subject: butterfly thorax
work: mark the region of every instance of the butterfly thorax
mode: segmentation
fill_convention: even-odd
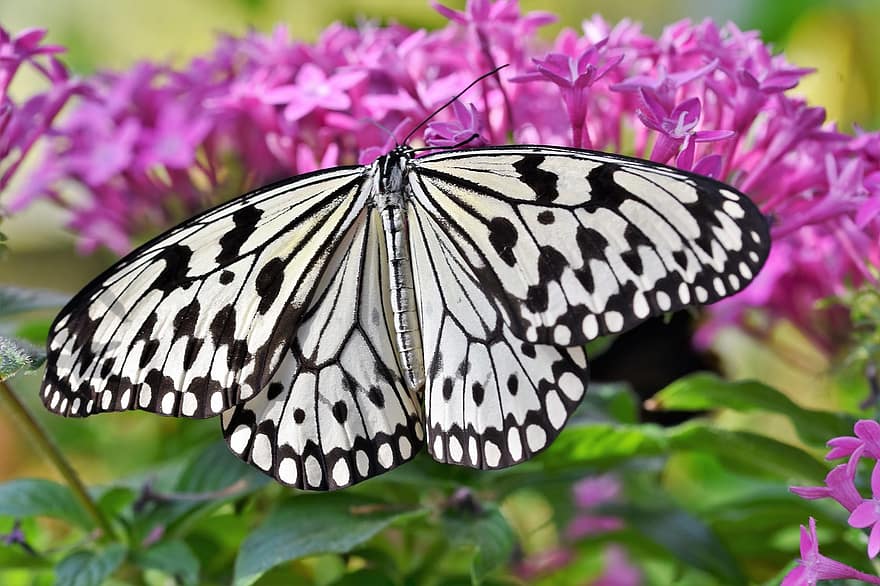
[[[401,146],[380,158],[372,165],[373,179],[370,203],[378,212],[381,219],[385,258],[388,271],[388,292],[391,311],[388,315],[395,334],[395,343],[400,369],[406,383],[410,389],[421,391],[425,378],[420,328],[417,311],[413,273],[409,245],[410,241],[406,205],[408,187],[406,182],[408,162],[413,153],[409,147]]]

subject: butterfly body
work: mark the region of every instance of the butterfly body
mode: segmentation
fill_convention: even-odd
[[[758,273],[770,250],[768,222],[746,196],[717,181],[646,161],[605,153],[550,146],[514,145],[435,153],[417,158],[409,147],[399,147],[368,166],[339,167],[302,175],[249,193],[198,215],[140,247],[87,285],[61,312],[49,332],[47,368],[40,396],[51,411],[71,417],[134,409],[181,417],[220,417],[231,452],[284,484],[315,491],[342,488],[384,472],[412,459],[423,445],[437,461],[485,469],[514,465],[547,448],[586,393],[588,367],[583,345],[596,337],[629,329],[651,316],[717,300],[741,290]]]
[[[425,381],[421,342],[421,335],[416,305],[414,280],[409,245],[409,230],[407,218],[407,176],[409,163],[415,151],[405,146],[400,146],[378,159],[371,166],[373,192],[367,206],[375,208],[380,216],[382,227],[381,233],[390,283],[388,285],[395,340],[399,363],[405,381],[409,389],[421,391]]]

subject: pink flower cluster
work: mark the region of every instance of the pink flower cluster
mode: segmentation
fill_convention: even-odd
[[[61,47],[43,44],[46,31],[39,29],[26,29],[13,36],[0,26],[0,194],[8,187],[25,158],[50,131],[53,123],[63,107],[72,96],[83,91],[83,86],[76,80],[70,77],[66,68],[55,56],[65,50]],[[29,68],[47,81],[50,89],[31,97],[22,103],[15,102],[10,94],[11,83],[22,68]]]
[[[556,17],[544,12],[521,13],[516,0],[470,0],[464,12],[433,4],[450,22],[440,30],[412,30],[399,25],[329,26],[313,45],[290,39],[281,25],[271,33],[219,38],[216,48],[181,68],[145,61],[126,71],[101,73],[85,81],[87,92],[51,137],[50,149],[17,191],[4,197],[5,208],[12,213],[45,196],[70,210],[70,228],[77,232],[83,252],[102,245],[121,253],[150,225],[165,225],[204,206],[269,181],[326,166],[368,161],[385,151],[440,104],[483,73],[505,63],[510,66],[486,80],[414,135],[413,142],[447,147],[477,132],[479,139],[469,144],[534,143],[580,146],[640,156],[723,179],[749,194],[773,221],[774,247],[765,270],[745,293],[716,306],[706,337],[725,324],[741,323],[751,307],[763,308],[769,325],[780,318],[793,321],[820,346],[832,351],[847,333],[846,311],[814,309],[817,300],[844,293],[848,286],[875,282],[869,266],[880,265],[880,132],[842,133],[825,121],[825,111],[789,94],[809,70],[792,66],[761,41],[757,33],[740,31],[734,24],[678,22],[667,27],[657,39],[642,33],[639,24],[625,20],[613,26],[596,16],[575,29],[566,28],[548,45],[535,32]],[[35,104],[56,100],[64,80],[35,99]],[[26,52],[13,52],[11,59],[21,63]]]
[[[826,477],[824,487],[790,487],[793,493],[810,500],[830,498],[836,501],[850,513],[848,522],[852,527],[866,529],[870,528],[867,549],[868,558],[874,559],[880,552],[880,423],[873,420],[860,420],[854,426],[855,437],[839,437],[829,440],[828,445],[831,449],[825,457],[830,460],[847,457],[848,461],[833,468]],[[818,580],[841,579],[853,579],[872,584],[880,584],[880,577],[868,575],[827,557],[819,553],[814,519],[809,519],[809,531],[801,525],[801,558],[782,583],[783,586],[806,586],[816,584]],[[863,498],[855,484],[858,465],[862,457],[875,460],[871,480],[872,498]]]

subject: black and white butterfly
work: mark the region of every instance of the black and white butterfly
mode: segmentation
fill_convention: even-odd
[[[769,253],[768,222],[746,196],[719,182],[654,163],[611,154],[548,146],[502,146],[436,153],[417,158],[411,148],[402,145],[370,165],[340,167],[302,175],[253,192],[201,214],[140,247],[93,281],[65,307],[51,328],[42,398],[50,410],[70,417],[137,408],[171,416],[202,418],[220,415],[226,440],[235,454],[284,484],[306,489],[339,489],[387,471],[413,458],[424,443],[435,460],[484,469],[507,467],[527,459],[551,444],[586,392],[588,362],[582,345],[596,337],[625,330],[652,316],[717,300],[741,290],[758,272]]]

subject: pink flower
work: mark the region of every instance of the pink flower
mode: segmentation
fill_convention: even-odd
[[[850,457],[849,468],[854,468],[861,456],[864,455],[880,461],[880,423],[873,420],[858,420],[854,426],[855,437],[847,436],[833,438],[826,443],[831,449],[825,457],[830,460],[846,457]]]
[[[296,121],[318,108],[329,110],[346,110],[352,105],[348,91],[363,80],[367,75],[361,71],[343,71],[327,76],[322,69],[310,63],[305,63],[296,75],[295,84],[280,86],[270,91],[266,97],[267,102],[271,104],[285,104],[284,115],[288,121]]]
[[[473,104],[465,105],[457,101],[452,104],[453,121],[444,122],[429,122],[425,135],[425,141],[429,146],[448,147],[460,145],[466,141],[466,146],[471,147],[483,146],[488,142],[483,138],[484,126],[479,112]]]
[[[854,579],[873,584],[880,584],[880,577],[872,576],[859,571],[851,567],[831,559],[819,553],[815,520],[810,516],[809,523],[809,530],[801,525],[800,551],[801,556],[796,567],[791,570],[783,579],[781,586],[815,586],[819,580],[844,579]]]
[[[607,42],[607,38],[591,46],[577,57],[552,52],[543,59],[533,59],[538,71],[518,76],[510,80],[522,83],[540,80],[547,80],[559,87],[569,118],[572,130],[572,141],[574,146],[590,148],[592,144],[585,125],[588,112],[588,91],[590,87],[605,76],[609,71],[620,63],[623,58],[622,54],[608,56],[603,50]]]
[[[640,571],[634,566],[630,562],[624,549],[615,545],[611,545],[605,550],[606,564],[601,576],[592,582],[590,586],[639,586],[642,582],[642,576]]]
[[[653,91],[642,89],[640,93],[645,109],[636,112],[644,125],[659,133],[651,155],[651,160],[666,163],[677,154],[676,165],[689,170],[693,166],[695,147],[696,143],[721,141],[734,135],[733,131],[723,130],[696,130],[701,116],[701,104],[699,98],[691,98],[677,105],[670,111]]]
[[[849,511],[852,511],[862,503],[862,498],[855,486],[853,479],[853,472],[848,465],[838,465],[827,474],[825,480],[825,486],[819,487],[790,487],[791,492],[806,499],[811,500],[826,498],[831,498],[835,500]]]
[[[871,477],[871,486],[873,495],[871,499],[866,499],[853,510],[848,520],[849,524],[857,528],[864,528],[871,527],[870,535],[868,545],[868,556],[873,559],[880,551],[880,462],[876,462]]]

